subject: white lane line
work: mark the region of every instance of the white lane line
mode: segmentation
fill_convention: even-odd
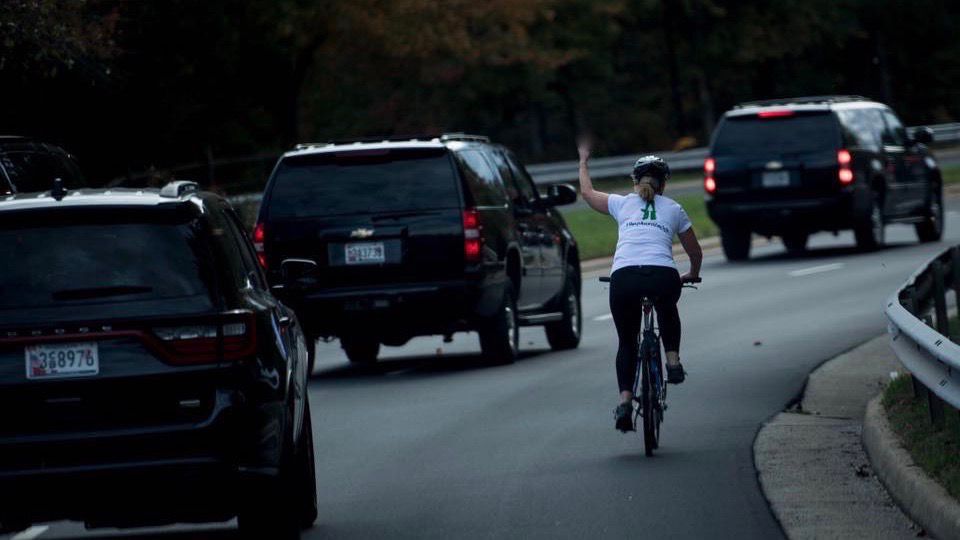
[[[27,529],[20,532],[13,536],[11,540],[31,540],[37,538],[49,530],[49,526],[43,525],[38,526],[32,526]]]
[[[599,316],[593,318],[594,321],[604,321],[609,320],[613,318],[612,314],[608,314]]]
[[[798,277],[841,269],[845,266],[844,263],[832,263],[803,269],[795,270],[788,273],[789,276],[794,277]]]

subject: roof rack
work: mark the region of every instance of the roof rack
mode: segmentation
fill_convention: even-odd
[[[477,142],[490,143],[490,138],[485,136],[467,134],[460,132],[451,132],[453,133],[378,136],[340,139],[336,139],[323,142],[316,142],[302,143],[295,145],[294,150],[301,150],[311,148],[354,144],[373,143],[396,142],[445,142],[454,141]]]
[[[823,104],[862,101],[871,101],[867,97],[856,95],[824,95],[822,96],[810,96],[764,100],[752,101],[745,102],[735,105],[733,109],[738,109],[748,107],[757,107],[783,105],[816,104]]]
[[[199,185],[197,182],[186,180],[175,180],[168,183],[161,188],[159,195],[166,198],[178,198],[190,194],[195,193],[199,191]]]

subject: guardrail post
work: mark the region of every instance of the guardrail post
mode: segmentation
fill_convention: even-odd
[[[929,412],[931,422],[935,428],[940,429],[945,425],[945,414],[943,401],[932,391],[927,391],[927,395]]]
[[[906,308],[910,313],[919,318],[919,303],[916,294],[916,289],[913,285],[904,290],[907,294]],[[910,376],[914,399],[918,399],[923,397],[927,394],[927,390],[917,378],[911,375]]]
[[[944,280],[944,271],[943,264],[938,260],[934,260],[931,265],[933,284],[934,302],[936,318],[936,330],[942,335],[949,337],[949,322],[947,315]]]

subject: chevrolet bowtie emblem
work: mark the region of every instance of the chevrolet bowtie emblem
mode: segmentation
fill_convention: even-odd
[[[374,234],[374,229],[359,228],[354,230],[350,234],[351,238],[368,238]]]

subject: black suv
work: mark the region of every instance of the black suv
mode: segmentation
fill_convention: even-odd
[[[70,189],[85,187],[86,183],[82,174],[73,157],[60,147],[19,136],[0,136],[0,195],[15,193],[38,192],[50,190],[55,178],[60,178],[64,186]]]
[[[306,395],[308,348],[294,313],[271,296],[253,249],[233,209],[218,195],[196,192],[196,183],[174,182],[159,190],[80,190],[11,195],[0,200],[0,353],[0,521],[7,530],[21,529],[33,522],[66,519],[82,520],[89,526],[133,526],[181,521],[221,521],[239,514],[241,528],[263,537],[294,536],[317,515],[310,413]]]
[[[484,137],[454,134],[416,139],[301,145],[281,157],[266,187],[253,237],[271,282],[280,287],[278,294],[297,312],[311,338],[337,336],[351,362],[375,362],[381,344],[401,346],[414,336],[478,330],[483,354],[492,363],[512,363],[518,348],[518,325],[545,325],[550,345],[557,350],[577,347],[581,330],[579,258],[576,243],[554,206],[575,202],[577,193],[569,185],[553,185],[541,196],[525,169],[510,151]],[[280,265],[296,265],[299,278],[284,280]]]
[[[709,155],[704,166],[708,213],[720,227],[724,252],[729,260],[743,260],[749,256],[751,232],[766,236],[780,236],[790,252],[804,251],[810,233],[853,229],[858,247],[871,250],[883,245],[885,223],[914,223],[920,241],[938,241],[942,234],[943,213],[941,173],[926,145],[932,142],[932,131],[922,127],[910,135],[889,107],[858,96],[825,96],[744,103],[725,114],[713,134]]]

